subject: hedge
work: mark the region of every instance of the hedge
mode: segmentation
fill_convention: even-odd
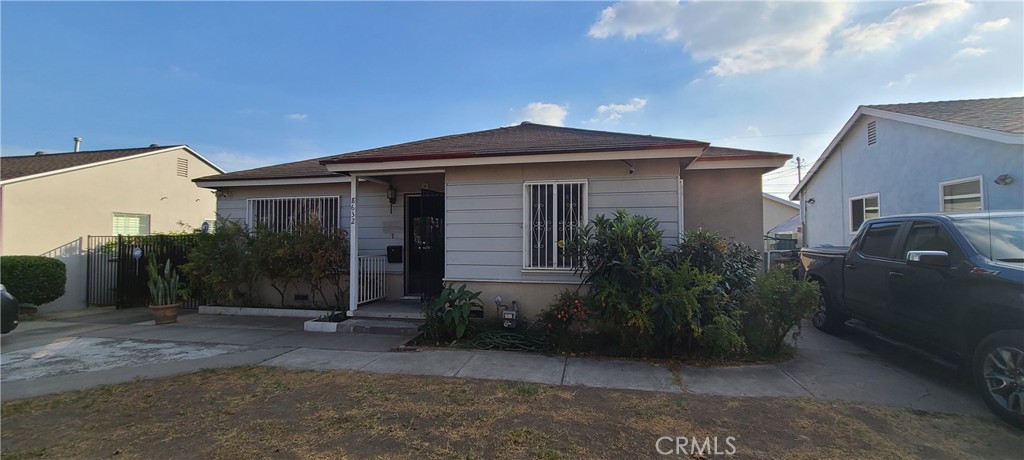
[[[42,256],[1,256],[0,261],[0,283],[23,304],[41,305],[54,301],[63,295],[65,291],[66,275],[66,266],[62,261]]]

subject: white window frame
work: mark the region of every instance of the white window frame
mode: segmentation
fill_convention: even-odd
[[[552,232],[551,250],[553,251],[552,258],[556,266],[550,267],[536,267],[530,265],[531,247],[531,221],[530,188],[537,185],[550,185],[554,186],[567,184],[578,185],[582,186],[581,197],[581,208],[579,227],[582,228],[589,220],[589,182],[585,179],[573,179],[569,180],[558,180],[524,181],[523,186],[523,244],[522,248],[523,254],[523,271],[556,272],[571,272],[576,267],[557,267],[557,239],[557,232]],[[556,202],[556,207],[561,205]]]
[[[343,228],[342,223],[342,210],[343,196],[339,195],[319,195],[315,196],[300,196],[278,197],[259,197],[247,199],[247,217],[246,221],[251,230],[255,230],[255,224],[253,214],[253,207],[255,202],[281,202],[293,200],[336,200],[337,205],[336,214],[337,221],[333,223],[333,227],[328,226],[328,228]],[[278,231],[289,231],[293,228],[287,228],[279,227],[271,230]],[[325,223],[321,221],[321,226]]]
[[[880,193],[876,192],[868,194],[852,197],[849,198],[847,207],[848,217],[848,221],[851,226],[850,234],[856,234],[860,227],[852,228],[853,222],[853,210],[852,203],[857,200],[863,200],[868,198],[875,197],[878,203],[877,208],[879,218],[882,216],[881,209]],[[862,215],[862,223],[869,219]],[[864,205],[862,212],[866,211],[868,208]]]
[[[984,182],[982,174],[977,176],[955,179],[939,183],[939,212],[965,212],[980,211],[985,209],[984,190]],[[980,205],[979,209],[970,211],[946,211],[945,206],[947,198],[944,194],[944,189],[946,186],[964,183],[973,182],[977,181],[979,185],[979,191],[978,196]],[[955,195],[948,198],[967,197]]]
[[[151,226],[151,214],[117,212],[113,212],[112,217],[112,232],[114,235],[137,236],[148,236],[152,233]],[[123,233],[118,233],[114,222],[119,216],[124,217],[138,217],[145,221],[145,233],[140,233],[136,235],[131,235]],[[140,219],[140,230],[142,227]]]

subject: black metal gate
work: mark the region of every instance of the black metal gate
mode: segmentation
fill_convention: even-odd
[[[128,236],[114,236],[88,237],[87,301],[89,305],[114,305],[120,308],[147,306],[149,302],[147,262],[150,255],[154,255],[160,267],[169,259],[174,267],[178,267],[187,262],[187,253],[194,243],[196,235],[174,235]],[[182,308],[196,308],[204,301],[198,296],[194,296],[183,303]],[[181,275],[182,281],[187,284],[187,277]]]

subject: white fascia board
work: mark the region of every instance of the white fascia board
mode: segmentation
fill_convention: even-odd
[[[199,180],[193,182],[198,186],[204,188],[221,188],[232,187],[255,186],[276,186],[297,185],[314,184],[337,183],[347,183],[351,181],[350,177],[346,176],[338,176],[335,177],[295,178],[269,179],[233,180]]]
[[[5,185],[39,178],[54,175],[86,169],[124,161],[146,157],[181,149],[195,156],[223,174],[224,171],[204,158],[186,145],[176,145],[162,149],[103,161],[85,164],[67,168],[61,169],[0,181],[0,183]]]
[[[690,170],[732,169],[745,168],[765,168],[776,169],[785,165],[789,158],[778,158],[776,159],[761,158],[757,159],[713,160],[697,160],[690,163],[685,169]]]
[[[791,201],[786,200],[767,193],[762,193],[765,198],[780,204],[790,207],[794,209],[799,209],[799,205]]]
[[[226,171],[219,167],[215,164],[207,159],[187,145],[182,145],[181,147],[202,161],[222,174],[226,172]]]
[[[660,149],[629,151],[591,152],[551,154],[478,156],[462,158],[394,161],[355,163],[329,163],[325,165],[328,170],[334,172],[372,172],[380,170],[435,169],[445,167],[514,164],[596,161],[611,161],[624,160],[698,157],[704,149],[697,147],[692,148]]]

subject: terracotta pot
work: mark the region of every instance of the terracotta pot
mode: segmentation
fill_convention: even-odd
[[[182,304],[180,303],[174,303],[176,304],[160,305],[150,305],[149,307],[153,315],[156,324],[167,324],[177,322],[177,318],[179,309]]]

